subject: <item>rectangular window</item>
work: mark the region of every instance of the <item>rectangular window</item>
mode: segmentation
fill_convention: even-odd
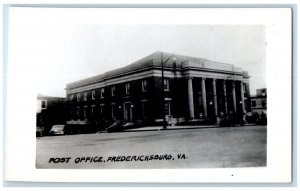
[[[93,119],[95,117],[96,109],[95,105],[92,105],[91,108],[91,115]]]
[[[112,86],[111,89],[111,96],[115,96],[115,86]]]
[[[116,105],[114,104],[112,105],[111,106],[111,113],[112,119],[116,119]]]
[[[87,99],[87,92],[84,92],[84,101],[88,100]]]
[[[164,79],[164,89],[165,91],[169,91],[169,79]]]
[[[262,101],[262,103],[261,101],[262,107],[266,107],[266,101]]]
[[[142,83],[142,91],[145,92],[147,91],[147,80],[143,80]]]
[[[256,101],[254,100],[250,103],[252,103],[252,107],[256,107]]]
[[[147,119],[148,117],[148,112],[149,110],[148,105],[148,101],[142,101],[141,103],[142,109],[142,113],[143,119]]]
[[[80,93],[78,93],[77,96],[77,101],[80,101]]]
[[[94,89],[92,92],[92,99],[94,100],[96,96],[96,93]]]
[[[103,116],[104,114],[105,109],[104,111],[104,105],[100,105],[100,115]]]
[[[125,93],[128,95],[130,92],[130,85],[131,84],[127,83],[125,85]]]
[[[72,101],[73,101],[74,96],[72,95],[70,95],[69,100]]]
[[[87,119],[88,117],[88,107],[86,106],[84,106],[84,119]]]
[[[104,98],[104,92],[105,94],[104,88],[101,88],[100,93],[100,97],[103,98]]]
[[[165,114],[166,116],[170,116],[171,114],[170,101],[165,101]]]
[[[77,119],[80,119],[81,118],[80,111],[80,107],[77,107]]]
[[[46,100],[42,100],[41,103],[41,107],[42,109],[46,109],[47,107],[47,101]]]
[[[69,112],[69,118],[67,119],[71,120],[74,119],[73,116],[74,115],[73,112],[72,108]]]

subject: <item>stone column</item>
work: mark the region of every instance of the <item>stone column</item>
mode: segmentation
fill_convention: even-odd
[[[213,79],[213,94],[214,106],[215,116],[218,116],[218,112],[217,97],[217,93],[216,88],[217,90],[216,85],[216,79]]]
[[[194,105],[193,94],[193,90],[192,79],[190,76],[188,79],[188,103],[189,111],[189,115],[191,119],[194,119]]]
[[[243,82],[242,81],[240,86],[241,96],[241,100],[242,104],[241,102],[242,106],[242,112],[245,113],[245,109],[244,98],[244,92],[243,88],[244,90],[243,86]]]
[[[236,96],[235,85],[235,81],[232,82],[232,87],[233,101],[233,105],[234,113],[237,113],[236,100]]]
[[[227,81],[223,80],[223,87],[224,95],[225,109],[225,114],[228,114],[228,110],[227,99],[227,93],[226,86],[226,82]]]
[[[206,93],[205,78],[202,78],[201,83],[202,81],[202,87],[201,85],[202,89],[202,97],[203,105],[204,117],[207,117],[207,106]]]

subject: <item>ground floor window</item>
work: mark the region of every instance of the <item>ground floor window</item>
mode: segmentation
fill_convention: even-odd
[[[170,101],[165,101],[165,114],[166,116],[170,116],[171,114],[171,106]]]
[[[142,101],[141,103],[142,111],[142,115],[143,119],[147,119],[148,117],[149,106],[148,101]]]
[[[84,119],[87,119],[88,117],[88,108],[89,107],[85,106],[83,111],[84,113]]]
[[[111,105],[111,115],[112,119],[116,119],[116,105]]]
[[[103,118],[104,118],[105,112],[105,105],[100,105],[99,112],[100,110],[100,117]]]
[[[93,119],[94,119],[96,111],[96,109],[95,105],[92,105],[91,110],[91,115]]]
[[[76,114],[77,112],[76,116],[78,120],[79,119],[81,118],[81,112],[80,107],[77,107],[77,111]]]

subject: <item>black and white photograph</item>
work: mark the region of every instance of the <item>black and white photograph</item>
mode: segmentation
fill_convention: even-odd
[[[173,25],[124,25],[112,26],[78,26],[76,34],[69,34],[67,39],[63,38],[61,43],[69,46],[63,54],[71,54],[75,57],[72,63],[64,63],[62,69],[73,73],[65,87],[57,90],[66,93],[61,97],[53,93],[53,98],[44,93],[38,96],[36,168],[158,168],[255,167],[266,166],[267,126],[267,90],[265,76],[265,32],[263,26]],[[45,93],[49,86],[56,88],[52,83],[64,83],[58,78],[51,78],[45,88]],[[47,37],[53,38],[67,31],[60,31]],[[71,52],[76,44],[80,44],[76,54]],[[56,47],[45,54],[57,54]],[[80,73],[77,79],[73,71]],[[79,38],[86,35],[89,39]],[[89,73],[97,73],[91,77]],[[111,69],[103,65],[109,65]]]
[[[274,130],[269,122],[270,113],[268,97],[274,85],[268,82],[268,78],[277,76],[268,71],[268,47],[273,46],[269,38],[271,24],[218,22],[213,18],[205,22],[197,22],[193,15],[210,14],[211,10],[191,9],[134,10],[106,9],[54,9],[43,8],[33,9],[26,16],[26,22],[21,22],[21,17],[28,9],[24,8],[12,13],[10,27],[10,50],[19,57],[9,57],[11,62],[20,64],[21,60],[31,61],[26,65],[32,68],[33,83],[31,97],[32,109],[28,110],[33,117],[30,121],[30,138],[34,143],[35,150],[30,153],[36,171],[47,169],[88,169],[99,170],[104,169],[143,170],[230,169],[254,169],[263,170],[273,165],[274,157],[269,158],[269,148],[273,141]],[[23,65],[15,74],[22,72]],[[255,15],[253,9],[248,12]],[[23,87],[22,91],[27,92],[26,87]],[[229,13],[222,9],[225,15]],[[182,16],[188,12],[188,17]],[[235,176],[230,172],[229,177]]]

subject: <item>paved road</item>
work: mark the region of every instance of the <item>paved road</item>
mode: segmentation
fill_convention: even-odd
[[[242,167],[266,166],[266,126],[248,126],[246,127],[208,128],[202,129],[183,129],[177,130],[155,131],[124,132],[114,133],[90,134],[61,136],[45,137],[37,138],[37,145],[36,168],[141,168],[145,169],[150,168],[179,168]]]

